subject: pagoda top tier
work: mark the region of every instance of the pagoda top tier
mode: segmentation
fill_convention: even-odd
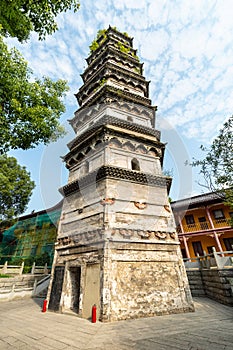
[[[75,95],[81,108],[85,107],[89,107],[99,103],[122,101],[126,101],[132,103],[136,103],[151,108],[151,101],[149,98],[149,83],[142,74],[142,64],[137,56],[137,50],[133,48],[133,38],[129,37],[127,33],[122,33],[109,25],[109,29],[99,31],[96,38],[90,46],[90,56],[86,59],[88,66],[81,76],[84,83],[76,95]]]

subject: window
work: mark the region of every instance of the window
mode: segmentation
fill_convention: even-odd
[[[223,212],[222,209],[216,209],[218,210],[214,210],[212,211],[215,219],[224,219],[225,217]]]
[[[186,224],[188,225],[193,224],[195,224],[195,222],[194,218],[192,214],[188,215],[185,215]]]
[[[233,250],[233,237],[229,237],[231,238],[223,238],[224,243],[227,251],[229,251]]]
[[[199,217],[198,220],[200,224],[200,228],[203,230],[205,230],[209,228],[208,225],[208,224],[205,217]]]
[[[133,122],[133,118],[131,116],[127,116],[127,121],[132,122]]]
[[[203,256],[204,254],[201,242],[199,241],[195,241],[197,242],[192,242],[194,252],[195,256],[200,255],[198,256]]]
[[[135,157],[133,160],[132,158],[131,165],[132,170],[140,171],[140,167],[139,162]]]

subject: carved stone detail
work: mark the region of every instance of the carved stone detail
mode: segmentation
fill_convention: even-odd
[[[101,202],[100,201],[101,205],[113,205],[115,202],[115,198],[104,198]]]
[[[147,204],[143,202],[134,202],[135,207],[136,207],[141,210],[145,209],[147,206]]]

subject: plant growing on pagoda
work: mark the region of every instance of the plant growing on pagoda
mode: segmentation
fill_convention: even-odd
[[[127,47],[120,42],[117,43],[117,48],[122,52],[128,54],[130,52],[130,48],[128,47]]]
[[[92,53],[97,50],[102,43],[107,39],[106,31],[107,31],[106,29],[102,29],[98,31],[97,34],[96,38],[94,39],[89,47],[91,53]],[[103,37],[101,41],[99,42],[98,43],[98,39],[102,36]]]
[[[99,83],[99,86],[102,87],[107,81],[107,79],[106,78],[102,78]]]

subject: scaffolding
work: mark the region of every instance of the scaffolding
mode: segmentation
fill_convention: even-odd
[[[57,209],[35,213],[20,218],[10,227],[2,230],[2,239],[0,245],[0,264],[4,264],[5,261],[13,261],[19,259],[24,260],[30,257],[34,257],[39,256],[46,252],[49,255],[51,264],[53,259],[54,249],[54,245],[57,233],[57,226],[60,218],[61,208]]]

